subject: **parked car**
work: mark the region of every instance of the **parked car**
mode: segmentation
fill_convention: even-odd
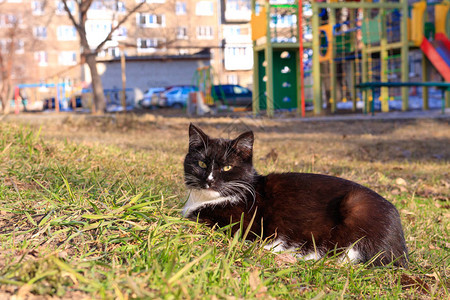
[[[138,102],[139,105],[144,108],[150,108],[153,106],[157,105],[157,103],[153,103],[152,100],[154,97],[154,95],[157,95],[166,90],[166,88],[160,87],[154,87],[156,88],[151,88],[147,90],[144,94],[143,98],[140,100]]]
[[[252,91],[246,88],[239,85],[227,84],[223,85],[213,85],[213,95],[216,101],[219,101],[224,104],[232,106],[251,106],[252,102]]]
[[[165,91],[160,94],[159,105],[159,106],[164,107],[166,107],[181,108],[186,106],[188,98],[189,98],[189,93],[196,91],[196,87],[192,86],[177,86],[169,89]]]

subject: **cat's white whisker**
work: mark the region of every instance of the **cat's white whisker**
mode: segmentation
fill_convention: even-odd
[[[246,192],[248,192],[252,197],[253,201],[252,206],[250,209],[252,208],[256,197],[256,193],[254,189],[249,183],[242,181],[232,181],[225,183],[222,190],[223,193],[233,193],[238,195],[235,195],[243,201],[245,201],[246,197]]]

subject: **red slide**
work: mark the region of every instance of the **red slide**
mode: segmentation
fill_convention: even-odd
[[[446,82],[450,82],[450,42],[447,37],[443,34],[436,34],[436,40],[432,43],[424,37],[420,46],[421,49],[433,65],[443,77]]]
[[[445,45],[445,46],[450,52],[450,41],[444,33],[436,33],[435,35],[435,39],[438,41],[442,41]]]

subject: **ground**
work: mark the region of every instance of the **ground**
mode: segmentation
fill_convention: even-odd
[[[32,299],[63,298],[144,298],[148,297],[201,298],[255,298],[325,297],[390,298],[444,298],[449,296],[450,228],[450,134],[449,117],[435,113],[398,114],[299,119],[295,118],[252,118],[246,114],[213,118],[187,118],[177,115],[109,115],[101,117],[67,114],[26,114],[4,117],[0,125],[1,138],[0,147],[0,299],[13,296]],[[251,129],[255,132],[254,161],[259,173],[282,172],[314,172],[343,177],[370,187],[394,203],[399,209],[411,258],[410,269],[372,269],[361,265],[339,266],[333,258],[316,263],[296,261],[289,257],[267,253],[260,244],[251,244],[182,219],[179,213],[186,196],[183,180],[182,162],[187,149],[187,128],[192,121],[213,136],[234,137],[240,132]]]

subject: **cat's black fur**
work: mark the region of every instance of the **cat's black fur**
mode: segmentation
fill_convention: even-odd
[[[272,238],[283,243],[283,248],[294,248],[302,255],[320,252],[320,256],[335,249],[343,251],[354,245],[353,249],[358,252],[357,260],[364,262],[372,260],[374,265],[385,265],[391,263],[398,266],[407,266],[407,251],[399,215],[395,206],[373,191],[356,183],[344,179],[324,175],[304,173],[290,173],[259,175],[255,170],[252,162],[254,137],[251,131],[244,133],[234,140],[210,138],[199,128],[191,124],[189,128],[189,150],[184,162],[185,182],[191,194],[183,212],[186,217],[212,226],[217,225],[221,227],[240,221],[243,213],[244,229],[251,223],[251,218],[255,216],[248,239],[263,238]],[[231,228],[235,232],[241,226],[238,224]]]

